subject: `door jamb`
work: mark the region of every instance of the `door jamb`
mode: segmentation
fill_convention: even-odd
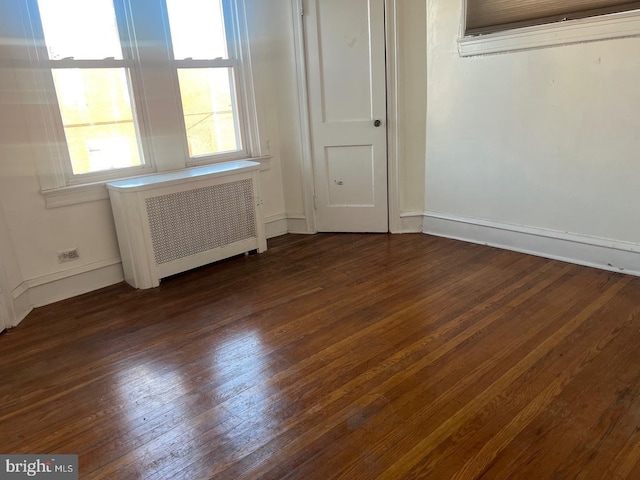
[[[385,12],[386,87],[387,99],[387,136],[388,228],[391,233],[398,233],[402,232],[400,212],[400,179],[401,175],[399,162],[401,142],[399,142],[398,115],[398,51],[397,4],[397,0],[384,0]],[[307,233],[317,233],[316,213],[314,205],[314,171],[312,154],[308,94],[308,85],[306,71],[306,49],[304,39],[303,0],[291,0],[295,60],[297,81],[298,111],[300,122],[300,143],[302,155],[301,164],[301,175]]]

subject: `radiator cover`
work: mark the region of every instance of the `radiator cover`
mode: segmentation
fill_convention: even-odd
[[[150,288],[158,286],[161,278],[251,250],[266,251],[266,242],[258,182],[259,163],[240,160],[164,174],[152,175],[108,184],[126,281],[136,288]]]

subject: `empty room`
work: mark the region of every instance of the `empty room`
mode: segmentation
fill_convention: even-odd
[[[0,478],[90,479],[640,479],[640,55],[640,2],[605,0],[546,1],[455,0],[1,0],[0,13]]]

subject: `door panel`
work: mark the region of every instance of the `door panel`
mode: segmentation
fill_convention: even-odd
[[[372,232],[388,232],[387,193],[386,96],[386,87],[384,25],[384,0],[307,0],[305,4],[305,29],[311,128],[313,147],[317,222],[319,231]]]
[[[372,207],[375,202],[375,188],[372,175],[374,158],[372,146],[353,146],[325,147],[325,169],[332,180],[328,187],[328,205],[332,207],[349,206]],[[354,187],[347,189],[343,188],[345,183]]]
[[[339,122],[359,120],[370,120],[372,115],[372,100],[370,80],[371,63],[369,55],[369,45],[370,29],[368,23],[368,1],[352,1],[320,0],[317,5],[319,28],[319,40],[320,70],[322,83],[321,88],[323,95],[323,120],[329,122]],[[346,10],[350,15],[342,14]]]

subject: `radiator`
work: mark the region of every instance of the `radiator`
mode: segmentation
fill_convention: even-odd
[[[162,278],[229,257],[254,250],[261,252],[266,251],[266,241],[259,189],[259,163],[247,161],[229,162],[107,183],[108,187],[126,281],[136,288],[150,288],[158,286]]]

